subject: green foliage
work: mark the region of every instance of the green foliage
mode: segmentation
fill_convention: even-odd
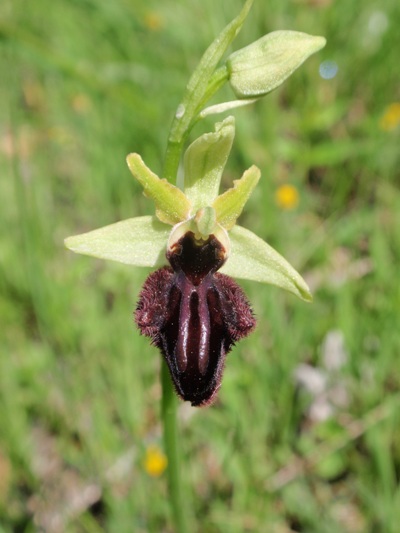
[[[399,406],[400,292],[396,282],[400,257],[399,130],[394,103],[398,100],[398,64],[400,5],[394,0],[378,5],[372,2],[256,2],[236,42],[243,47],[271,30],[290,29],[327,36],[327,46],[267,98],[236,112],[236,136],[222,191],[253,162],[263,174],[239,222],[267,240],[303,273],[314,291],[314,304],[307,305],[271,287],[244,284],[259,320],[258,330],[229,355],[218,404],[208,410],[197,410],[181,405],[185,477],[197,519],[192,531],[225,532],[302,530],[309,532],[398,532],[400,495],[397,484],[400,460]],[[244,2],[186,1],[57,2],[9,0],[0,6],[1,208],[0,269],[0,521],[3,531],[58,531],[79,532],[156,532],[169,529],[164,477],[152,479],[142,465],[147,447],[159,443],[160,357],[134,329],[131,313],[146,272],[71,254],[63,248],[63,237],[154,211],[126,167],[125,156],[134,150],[160,177],[167,130],[189,74],[211,40],[240,9]],[[293,377],[304,362],[324,373],[325,387],[320,395],[297,387]],[[336,370],[324,365],[327,333],[338,330],[344,341],[346,363]],[[299,193],[298,207],[281,207],[273,200],[281,185],[290,183]],[[322,61],[334,61],[340,69],[332,79],[322,79],[317,72]],[[331,418],[319,423],[313,414],[324,398],[332,409]],[[204,131],[213,129],[213,118],[205,120]],[[193,139],[203,132],[200,126],[193,133]]]

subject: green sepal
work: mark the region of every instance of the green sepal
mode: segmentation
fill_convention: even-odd
[[[64,243],[67,248],[77,253],[115,261],[135,266],[148,267],[160,266],[167,263],[165,255],[167,241],[171,231],[170,227],[160,222],[155,217],[144,216],[125,220],[82,234],[66,238]]]
[[[222,122],[216,124],[214,132],[204,134],[194,141],[188,148],[185,153],[184,160],[184,187],[185,193],[192,204],[193,214],[202,207],[209,206],[218,195],[222,174],[231,149],[235,133],[235,122],[234,117],[230,116]]]
[[[258,182],[261,174],[259,169],[254,165],[245,171],[242,177],[238,180],[234,180],[234,186],[216,198],[213,203],[212,206],[215,210],[218,223],[222,225],[225,229],[230,230],[235,224],[242,211],[244,206]]]
[[[229,233],[231,244],[231,252],[229,258],[221,270],[221,272],[233,277],[266,283],[274,285],[284,289],[294,294],[305,301],[312,301],[312,296],[306,283],[297,271],[275,250],[264,241],[252,232],[240,226],[236,225]]]
[[[143,187],[145,195],[154,201],[156,208],[156,215],[158,219],[166,224],[174,225],[188,218],[191,210],[191,204],[187,197],[181,190],[164,179],[161,179],[148,168],[144,163],[140,155],[135,153],[127,155],[127,163],[129,168],[133,175]]]
[[[268,34],[249,45],[231,54],[226,61],[229,74],[229,82],[237,98],[251,98],[263,96],[277,87],[281,84],[311,55],[325,46],[326,42],[324,37],[310,35],[300,32],[284,30],[272,32]]]

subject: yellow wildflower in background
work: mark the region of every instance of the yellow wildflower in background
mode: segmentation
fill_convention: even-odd
[[[146,471],[150,476],[154,477],[158,477],[162,475],[165,470],[167,466],[167,458],[163,452],[157,445],[152,445],[147,448],[144,461],[144,467]]]
[[[400,123],[400,102],[394,102],[386,107],[385,111],[380,120],[379,126],[381,130],[386,131],[391,131],[395,129]]]
[[[162,17],[155,11],[149,11],[145,14],[144,21],[145,25],[149,30],[156,31],[160,30],[163,27],[164,23]]]
[[[74,95],[71,101],[71,105],[75,112],[79,113],[80,114],[84,114],[90,110],[92,106],[92,104],[88,96],[82,93],[79,93]]]
[[[290,210],[296,208],[298,204],[299,200],[299,194],[297,188],[292,185],[285,184],[282,185],[276,190],[275,197],[276,204],[281,208],[286,210]]]

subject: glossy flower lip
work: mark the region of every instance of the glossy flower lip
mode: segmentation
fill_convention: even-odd
[[[148,277],[140,294],[135,317],[136,324],[142,333],[150,338],[153,344],[159,348],[167,363],[177,393],[183,400],[190,401],[193,406],[203,406],[212,403],[220,387],[226,356],[236,341],[248,335],[255,328],[255,318],[248,302],[241,288],[229,277],[217,272],[224,262],[226,257],[225,249],[213,234],[207,240],[198,242],[193,232],[189,231],[182,236],[166,254],[172,268],[164,267],[155,271]]]

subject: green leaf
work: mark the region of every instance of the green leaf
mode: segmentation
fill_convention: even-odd
[[[127,156],[127,161],[129,168],[133,175],[143,187],[145,195],[150,198],[155,202],[157,218],[162,222],[173,225],[186,219],[190,216],[191,205],[187,197],[181,190],[164,179],[161,179],[148,168],[144,163],[140,155],[133,153]]]
[[[260,170],[254,165],[247,170],[246,170],[241,178],[233,182],[234,186],[221,195],[216,198],[212,205],[215,210],[218,223],[222,225],[225,229],[230,230],[235,224],[253,190],[259,181],[260,175]]]
[[[148,267],[160,266],[167,263],[165,256],[166,244],[172,228],[160,222],[154,217],[144,216],[125,220],[79,235],[68,237],[64,242],[66,247],[74,252],[99,258],[112,260],[123,263],[137,266]]]
[[[193,142],[188,148],[185,153],[184,160],[184,187],[185,193],[192,204],[193,209],[193,213],[203,207],[210,206],[218,194],[222,174],[231,149],[235,133],[235,124],[234,117],[228,117],[223,122],[215,124],[215,132],[204,134]]]
[[[246,279],[271,284],[279,287],[291,292],[300,298],[306,301],[311,301],[312,297],[308,287],[304,280],[299,274],[281,255],[255,234],[244,228],[236,225],[229,233],[231,244],[231,253],[226,263],[221,270],[222,273],[241,279]]]
[[[229,75],[229,81],[234,92],[238,98],[252,98],[256,96],[263,96],[277,87],[281,84],[311,55],[325,46],[326,42],[324,37],[309,35],[301,32],[291,31],[276,31],[266,35],[253,43],[235,52],[228,57],[227,64]]]

